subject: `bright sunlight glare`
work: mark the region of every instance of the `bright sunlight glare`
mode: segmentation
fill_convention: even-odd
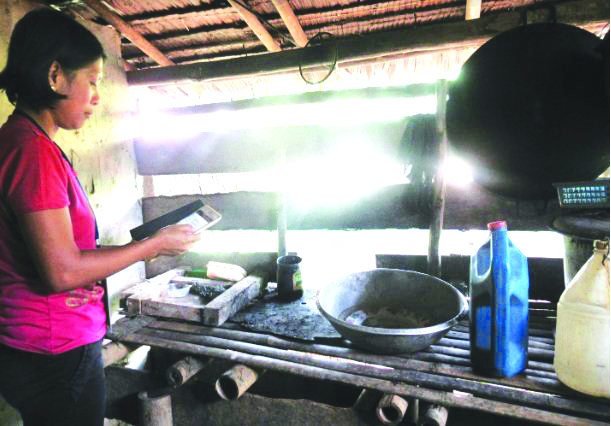
[[[457,157],[453,156],[449,156],[446,160],[443,169],[445,180],[449,185],[464,187],[473,182],[473,175],[471,166]]]
[[[408,182],[403,173],[403,167],[387,156],[367,150],[355,150],[342,150],[311,161],[301,163],[287,169],[286,184],[286,189],[295,196],[299,203],[305,206],[339,204],[359,197],[383,186]]]
[[[200,114],[165,115],[160,112],[151,111],[143,112],[135,117],[134,137],[149,140],[159,140],[169,138],[185,138],[205,132],[224,132],[232,130],[284,126],[318,125],[331,126],[345,126],[369,122],[392,121],[411,115],[435,112],[436,100],[434,96],[416,98],[399,98],[347,100],[319,103],[265,107],[236,111],[222,111]]]

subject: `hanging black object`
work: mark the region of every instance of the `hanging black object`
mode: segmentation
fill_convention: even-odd
[[[460,77],[450,86],[446,117],[449,144],[456,152],[473,165],[475,181],[492,192],[515,199],[531,199],[552,198],[556,194],[552,183],[592,180],[609,167],[610,114],[609,103],[609,45],[590,32],[565,24],[550,23],[521,26],[495,36],[477,50],[462,67]]]
[[[404,175],[409,178],[413,191],[413,196],[409,197],[411,207],[415,207],[420,213],[429,215],[432,207],[433,180],[438,162],[436,155],[438,144],[436,126],[436,118],[434,114],[422,114],[409,117],[407,124],[400,143],[398,157],[404,165]]]

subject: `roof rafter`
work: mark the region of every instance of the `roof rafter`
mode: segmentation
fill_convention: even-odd
[[[308,42],[308,38],[297,18],[288,0],[272,0],[273,5],[279,13],[288,30],[298,47],[305,47]]]
[[[116,14],[110,10],[98,0],[83,0],[84,3],[92,9],[113,26],[147,55],[160,65],[165,66],[175,65],[173,64],[175,63],[162,53],[153,45]]]
[[[245,7],[243,6],[241,2],[234,0],[228,0],[229,4],[234,7],[240,16],[246,23],[265,46],[269,52],[277,52],[281,50],[280,46],[266,29],[257,17]]]
[[[454,49],[480,45],[493,36],[522,24],[524,15],[519,9],[495,14],[488,15],[476,20],[450,22],[434,26],[416,26],[400,30],[374,33],[368,35],[365,43],[361,37],[349,37],[337,40],[335,44],[314,46],[307,49],[291,49],[279,52],[222,60],[181,65],[171,67],[146,69],[127,73],[128,83],[133,86],[145,86],[187,84],[198,81],[210,81],[224,79],[234,79],[283,72],[296,72],[299,67],[324,65],[328,67],[329,57],[334,57],[338,64],[357,61],[374,61],[382,55],[411,55],[443,49]],[[556,18],[558,22],[578,25],[608,24],[609,14],[609,4],[607,0],[577,0],[561,3],[556,6]],[[528,22],[549,22],[549,13],[546,4],[529,9]]]

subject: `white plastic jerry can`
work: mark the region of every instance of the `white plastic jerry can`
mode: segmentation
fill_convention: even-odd
[[[578,272],[560,297],[557,308],[557,317],[554,366],[559,380],[568,386],[578,391],[589,395],[610,398],[610,299],[609,246],[608,241],[595,241],[593,254]]]

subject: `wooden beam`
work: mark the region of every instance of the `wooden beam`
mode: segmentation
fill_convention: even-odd
[[[250,275],[237,283],[205,305],[203,309],[203,313],[202,322],[207,325],[214,326],[220,326],[234,314],[247,305],[258,296],[263,293],[267,281],[260,277],[254,275]]]
[[[132,27],[98,0],[84,0],[84,3],[92,9],[113,26],[148,56],[160,65],[165,66],[175,65],[174,63]]]
[[[272,0],[272,2],[279,13],[282,19],[298,47],[305,47],[308,42],[308,38],[297,18],[288,0]]]
[[[481,8],[481,0],[467,0],[466,5],[466,10],[465,19],[468,20],[476,19],[480,18]]]
[[[346,61],[360,59],[374,59],[383,54],[414,53],[446,47],[450,49],[458,48],[462,44],[475,42],[482,43],[497,34],[522,24],[522,12],[516,10],[507,12],[488,14],[480,19],[425,26],[372,34],[362,37],[351,37],[337,41],[337,61],[339,65]],[[140,70],[127,73],[128,83],[132,85],[154,85],[177,84],[254,76],[286,71],[297,72],[300,66],[305,67],[327,65],[336,52],[335,46],[318,45],[304,48],[238,58]],[[557,22],[579,25],[609,21],[609,0],[578,0],[555,4]],[[549,22],[549,5],[545,3],[537,3],[530,8],[528,16],[529,22]]]
[[[281,49],[280,45],[276,42],[256,16],[242,5],[241,3],[235,0],[228,0],[229,4],[234,8],[235,8],[240,16],[270,52],[279,52]]]
[[[411,184],[385,186],[369,193],[357,195],[353,199],[341,200],[342,192],[336,191],[337,201],[325,204],[313,202],[305,202],[302,193],[289,193],[287,203],[287,218],[288,230],[340,230],[413,229],[428,229],[430,220],[428,216],[419,212],[414,203],[417,193]],[[444,229],[485,229],[487,223],[502,217],[512,224],[512,230],[529,231],[549,230],[548,225],[553,218],[562,212],[552,201],[547,207],[543,207],[544,202],[515,201],[495,196],[475,186],[464,189],[455,189],[447,193],[444,221]],[[275,209],[277,193],[271,192],[245,192],[205,195],[205,201],[223,213],[223,219],[215,226],[214,231],[235,230],[276,230],[277,216]],[[144,198],[142,204],[144,218],[154,217],[202,196],[198,195],[182,195],[171,197]],[[528,215],[521,214],[525,209],[534,211]],[[160,263],[164,259],[160,258],[152,263]],[[248,215],[243,213],[248,205]],[[541,209],[535,212],[535,206]]]
[[[330,101],[340,101],[407,98],[416,98],[436,95],[436,83],[418,83],[403,86],[373,87],[353,89],[308,92],[292,95],[268,96],[250,99],[232,101],[163,109],[156,111],[159,115],[168,116],[174,116],[200,114],[207,114],[222,111],[238,111],[250,109],[284,106],[289,106],[318,103]]]
[[[217,173],[232,173],[275,170],[278,165],[280,149],[286,140],[286,159],[288,168],[307,161],[315,162],[325,155],[344,150],[346,141],[358,140],[353,152],[368,155],[374,152],[391,158],[397,154],[402,136],[405,130],[407,119],[395,120],[396,121],[359,123],[348,126],[291,126],[230,130],[226,132],[201,132],[192,136],[176,136],[158,140],[136,139],[134,145],[139,173],[143,175]]]

